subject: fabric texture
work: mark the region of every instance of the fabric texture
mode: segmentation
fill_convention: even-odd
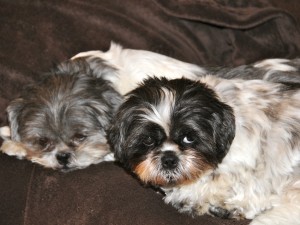
[[[299,11],[300,1],[264,0],[244,1],[240,2],[224,0],[168,0],[151,0],[147,1],[133,0],[73,0],[61,1],[33,0],[29,1],[21,0],[8,1],[0,0],[0,127],[8,124],[5,110],[9,102],[18,96],[24,86],[38,79],[41,74],[50,70],[52,66],[69,58],[79,52],[98,49],[107,50],[112,40],[127,48],[144,49],[164,54],[187,62],[209,66],[231,66],[254,62],[261,59],[278,57],[291,58],[299,56],[300,50]],[[207,224],[211,225],[224,224],[249,224],[247,220],[237,221],[214,218],[207,215],[193,218],[187,215],[178,213],[174,208],[164,203],[162,195],[140,184],[136,179],[114,163],[104,163],[81,170],[68,173],[62,173],[43,168],[30,162],[0,154],[0,225],[77,224],[110,224],[115,225],[150,224]]]

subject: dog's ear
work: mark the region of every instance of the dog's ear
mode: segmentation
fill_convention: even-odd
[[[126,154],[127,154],[124,148],[125,145],[126,147],[126,139],[131,128],[130,124],[131,125],[134,121],[135,119],[133,116],[133,111],[135,110],[134,106],[130,107],[123,105],[121,105],[111,124],[110,128],[108,131],[108,141],[112,149],[111,149],[114,154],[116,159],[122,163],[123,163],[125,167],[127,166],[124,162],[123,158],[126,158]]]
[[[102,99],[99,101],[91,101],[86,104],[86,106],[89,106],[92,110],[99,123],[103,126],[104,130],[108,130],[112,121],[113,117],[117,111],[117,110],[122,103],[123,102],[123,98],[119,93],[114,90],[110,88],[107,89],[101,93],[101,91],[98,91],[98,95],[101,94]]]
[[[103,99],[104,97],[105,101],[109,103],[112,108],[113,112],[112,111],[113,115],[116,113],[123,101],[123,96],[122,96],[116,91],[112,88],[107,90],[103,93]]]
[[[113,152],[115,157],[118,161],[123,162],[122,157],[123,159],[123,152],[122,150],[124,145],[126,132],[126,127],[124,119],[124,115],[123,117],[120,112],[113,118],[113,120],[108,131],[108,141],[111,147],[111,151]]]
[[[214,139],[216,144],[218,156],[217,157],[217,158],[220,163],[229,150],[230,147],[235,136],[235,119],[232,108],[225,104],[224,104],[222,108],[222,111],[217,113],[213,114],[213,116],[215,120],[213,125],[214,127]]]
[[[22,111],[24,108],[25,104],[24,99],[20,98],[13,100],[7,108],[8,117],[10,125],[10,131],[11,139],[15,141],[20,141],[20,136],[18,131],[19,129],[19,122]]]
[[[220,163],[225,156],[229,150],[232,142],[235,136],[235,118],[233,110],[230,106],[223,102],[214,89],[209,86],[205,83],[200,82],[196,82],[185,80],[185,85],[182,81],[178,83],[178,87],[177,90],[181,90],[183,92],[181,102],[178,106],[183,107],[184,105],[184,113],[185,117],[192,118],[193,114],[196,115],[196,118],[200,118],[199,123],[203,130],[207,129],[209,136],[208,138],[211,146],[207,152],[209,161],[210,160],[215,164]],[[201,126],[203,120],[208,124],[204,127]],[[210,80],[210,77],[206,78]]]

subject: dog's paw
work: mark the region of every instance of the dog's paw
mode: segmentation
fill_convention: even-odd
[[[0,149],[2,152],[10,156],[15,156],[20,159],[23,159],[27,154],[27,152],[21,144],[10,140],[5,140],[2,145]]]
[[[227,209],[222,207],[216,206],[211,205],[208,210],[208,213],[213,216],[226,219],[230,218],[230,219],[232,218],[240,220],[241,219],[245,219],[245,217],[242,213],[241,210],[236,209],[238,208],[231,209]]]
[[[0,127],[0,137],[4,140],[9,140],[11,138],[11,134],[10,129],[8,126],[3,126],[5,127]]]
[[[115,161],[114,153],[110,153],[106,155],[103,159],[103,161]]]
[[[210,206],[209,209],[209,214],[213,215],[213,216],[221,218],[226,218],[224,219],[230,218],[231,214],[229,210],[228,212],[228,210],[221,207],[215,206]]]

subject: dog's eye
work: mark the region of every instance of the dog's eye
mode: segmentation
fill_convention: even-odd
[[[149,136],[145,137],[143,140],[143,144],[147,146],[151,146],[154,145],[154,139]]]
[[[73,141],[76,145],[77,144],[82,142],[88,137],[82,134],[77,133],[77,135],[76,133],[73,137]]]
[[[193,137],[191,136],[185,136],[182,141],[184,144],[191,144],[195,141]]]
[[[50,143],[49,139],[45,137],[40,137],[42,138],[39,138],[37,142],[38,142],[38,143],[42,148],[46,148],[49,144]]]

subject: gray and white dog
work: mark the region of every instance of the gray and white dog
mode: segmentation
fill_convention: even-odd
[[[43,77],[41,81],[25,88],[21,96],[10,103],[7,109],[10,123],[11,137],[12,141],[6,139],[1,150],[8,154],[26,158],[47,167],[69,171],[75,169],[83,168],[91,164],[111,159],[108,145],[106,141],[106,131],[111,121],[112,117],[122,100],[121,96],[112,86],[110,82],[102,78],[106,73],[110,73],[110,68],[100,61],[98,63],[98,71],[91,70],[87,61],[79,59],[75,61],[69,61],[61,64],[49,74]]]
[[[300,80],[297,76],[300,63],[299,59],[292,60],[282,59],[267,60],[251,65],[234,68],[207,68],[187,63],[162,55],[152,52],[140,50],[124,49],[119,45],[112,43],[110,48],[107,52],[97,51],[92,51],[80,53],[67,62],[61,64],[49,74],[40,82],[30,85],[19,98],[11,102],[7,109],[10,127],[4,127],[0,129],[0,134],[5,140],[1,148],[2,152],[22,158],[26,158],[34,162],[50,168],[66,171],[83,168],[93,164],[108,160],[115,160],[110,152],[106,137],[106,131],[116,110],[123,100],[123,95],[135,88],[147,77],[165,77],[172,79],[184,77],[194,80],[208,73],[230,78],[239,77],[247,79],[264,79],[276,82],[296,82]]]

